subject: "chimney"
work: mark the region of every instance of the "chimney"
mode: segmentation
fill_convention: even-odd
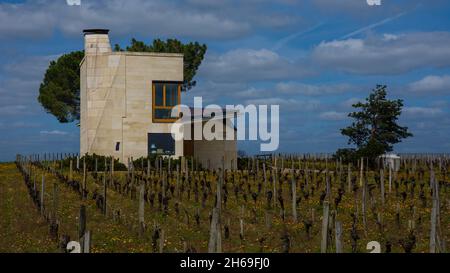
[[[88,55],[93,55],[112,52],[111,45],[109,39],[109,35],[108,37],[109,30],[105,29],[85,29],[87,30],[83,30],[85,41],[85,54]]]

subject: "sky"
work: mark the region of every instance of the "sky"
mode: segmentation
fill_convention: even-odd
[[[202,96],[205,104],[280,104],[280,142],[279,153],[332,153],[338,148],[348,147],[346,138],[340,134],[340,129],[352,124],[347,114],[352,111],[352,104],[364,99],[378,83],[387,85],[390,99],[404,99],[404,108],[399,123],[408,127],[415,136],[395,145],[395,151],[401,153],[445,153],[450,151],[450,0],[382,0],[380,6],[369,6],[366,0],[220,0],[81,0],[81,6],[70,6],[63,0],[29,0],[25,1],[0,1],[0,133],[0,161],[12,161],[18,153],[24,154],[52,152],[75,153],[79,151],[79,129],[75,123],[61,124],[51,115],[46,113],[37,100],[40,84],[50,61],[65,53],[83,49],[82,30],[86,28],[109,28],[111,43],[125,47],[133,37],[149,43],[154,39],[178,38],[184,42],[197,41],[208,45],[208,51],[196,77],[197,86],[182,97],[183,103],[190,104],[195,96]],[[259,142],[241,142],[238,148],[250,154],[258,153]]]

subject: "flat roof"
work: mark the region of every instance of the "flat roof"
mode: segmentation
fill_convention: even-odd
[[[184,54],[180,53],[173,53],[153,52],[140,52],[120,51],[111,51],[113,52],[101,53],[97,54],[97,56],[119,55],[134,56],[140,56],[159,57],[165,57],[180,58],[184,58]],[[86,55],[85,55],[79,65],[81,66],[84,62],[86,57]]]
[[[139,56],[147,56],[166,57],[184,57],[184,54],[180,53],[174,53],[154,52],[139,52],[121,51],[112,51],[114,52],[106,53],[104,54],[116,55],[120,55]]]

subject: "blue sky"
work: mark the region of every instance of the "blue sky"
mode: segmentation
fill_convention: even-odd
[[[207,44],[209,48],[206,58],[197,76],[198,86],[183,97],[183,103],[191,104],[193,96],[203,96],[204,102],[224,105],[228,103],[271,103],[280,105],[280,152],[331,152],[346,145],[346,140],[338,131],[351,122],[346,116],[354,102],[365,98],[376,84],[386,84],[391,98],[404,98],[405,107],[400,121],[402,125],[408,126],[415,136],[395,146],[397,152],[450,152],[450,16],[450,2],[443,0],[382,0],[382,6],[368,6],[365,0],[248,0],[244,1],[230,0],[159,0],[155,1],[133,0],[81,0],[82,6],[68,6],[65,0],[32,0],[26,1],[0,1],[0,97],[0,161],[14,160],[15,153],[77,152],[79,148],[79,131],[75,124],[59,124],[55,118],[44,111],[37,101],[39,85],[49,62],[65,52],[83,49],[83,28],[107,28],[111,30],[111,42],[126,46],[132,37],[149,42],[156,38],[176,38],[186,41],[198,41]],[[258,151],[259,143],[241,143],[240,148],[251,153]]]

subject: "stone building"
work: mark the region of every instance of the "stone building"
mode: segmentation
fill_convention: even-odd
[[[171,111],[174,106],[181,104],[181,86],[183,79],[183,54],[168,53],[113,52],[109,41],[108,30],[98,29],[84,30],[85,48],[85,56],[80,65],[80,154],[92,154],[112,156],[125,163],[130,158],[146,157],[150,154],[158,154],[177,158],[182,156],[195,158],[204,166],[212,169],[221,168],[223,158],[225,169],[234,169],[237,165],[237,141],[201,140],[197,141],[183,140],[175,141],[171,134],[171,126],[176,120],[170,116]],[[226,126],[224,130],[234,130],[233,127]]]

